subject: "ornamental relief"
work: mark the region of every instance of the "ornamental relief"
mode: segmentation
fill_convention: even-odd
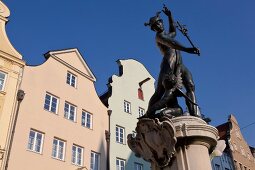
[[[10,12],[6,5],[2,2],[0,0],[0,16],[7,18],[10,14]]]

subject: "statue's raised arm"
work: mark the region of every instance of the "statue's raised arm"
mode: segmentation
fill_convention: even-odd
[[[168,16],[169,28],[169,35],[170,33],[172,37],[175,37],[176,35],[176,27],[175,26],[173,17],[171,11],[164,5],[166,4],[164,4],[162,12],[167,16]]]

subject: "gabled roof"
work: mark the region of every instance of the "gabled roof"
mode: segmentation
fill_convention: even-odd
[[[139,68],[144,71],[142,72],[147,72],[146,78],[145,79],[141,79],[141,82],[137,84],[137,85],[141,86],[144,82],[142,81],[146,81],[145,82],[151,79],[152,79],[153,83],[155,81],[151,74],[149,72],[145,67],[143,64],[136,60],[132,59],[119,59],[116,61],[119,67],[119,74],[116,76],[120,77],[123,76],[124,70],[125,68],[125,72],[128,72],[133,71],[131,66],[138,68]],[[107,107],[109,106],[108,100],[112,95],[112,85],[113,81],[112,77],[114,76],[111,76],[108,80],[108,82],[107,87],[108,85],[108,90],[100,96],[100,98],[103,104]],[[128,68],[129,70],[126,69]],[[133,65],[130,65],[131,64]]]
[[[249,146],[251,152],[254,158],[255,158],[255,148],[251,146]]]
[[[76,48],[72,48],[72,49],[59,50],[55,51],[50,51],[45,54],[44,55],[47,60],[50,56],[68,67],[73,70],[81,74],[86,77],[95,82],[96,80],[95,76],[94,75],[88,66],[86,62],[83,58],[80,52]]]
[[[220,125],[216,127],[218,129],[220,140],[226,140],[228,135],[227,133],[229,130],[229,123],[227,122],[225,123]]]

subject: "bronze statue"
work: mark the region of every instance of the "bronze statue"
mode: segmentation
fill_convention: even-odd
[[[176,29],[172,15],[170,10],[165,6],[164,6],[162,11],[168,16],[169,24],[169,33],[164,30],[163,22],[159,15],[160,13],[159,11],[155,16],[150,18],[149,23],[145,23],[145,26],[150,26],[151,30],[156,32],[156,43],[160,50],[163,56],[160,73],[159,74],[156,90],[149,102],[148,109],[144,117],[154,118],[158,116],[156,116],[155,111],[160,110],[166,108],[164,112],[174,115],[178,115],[182,114],[182,109],[178,103],[177,97],[184,97],[186,102],[187,107],[189,112],[191,116],[201,117],[199,109],[196,103],[195,91],[195,87],[192,76],[191,72],[187,69],[183,63],[180,51],[182,51],[193,54],[200,54],[199,49],[192,44],[192,48],[185,47],[175,40],[176,34]],[[180,31],[187,31],[178,22]],[[181,91],[182,85],[186,88],[186,94]],[[184,34],[188,39],[191,42],[188,36]]]

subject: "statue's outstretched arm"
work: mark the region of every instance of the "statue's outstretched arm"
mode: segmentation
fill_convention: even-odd
[[[172,38],[173,37],[169,34],[157,34],[156,39],[157,42],[164,45],[169,47],[170,48],[171,48],[182,51],[193,54],[197,54],[199,53],[199,49],[195,48],[189,48],[185,47],[179,43],[179,42]]]

